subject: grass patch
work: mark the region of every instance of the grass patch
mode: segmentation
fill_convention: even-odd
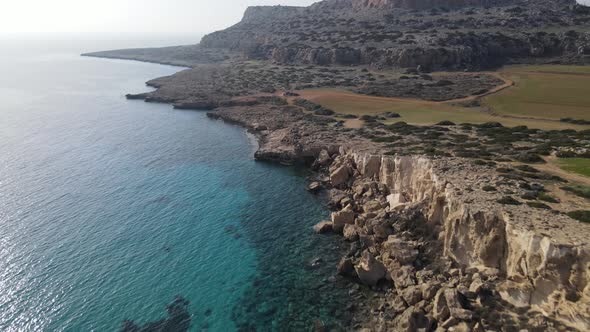
[[[590,128],[590,126],[583,127],[560,121],[549,121],[531,119],[501,118],[467,107],[463,107],[442,102],[435,102],[413,99],[406,99],[381,97],[357,94],[343,89],[332,89],[322,88],[299,91],[301,97],[341,114],[349,114],[357,116],[368,115],[375,116],[390,113],[398,113],[407,123],[425,125],[431,125],[439,123],[476,123],[496,122],[500,121],[503,125],[512,127],[526,125],[530,128],[550,129],[579,128]],[[391,123],[395,120],[389,119],[385,123]]]
[[[572,211],[566,214],[571,218],[582,222],[589,223],[590,223],[590,211],[584,210],[579,210],[575,211]]]
[[[535,208],[542,209],[550,210],[551,208],[551,207],[543,203],[539,202],[536,202],[532,201],[534,202],[527,202],[526,204],[531,207]]]
[[[559,167],[567,171],[590,177],[590,158],[568,158],[566,159],[557,159],[557,163]]]
[[[508,115],[515,115],[545,119],[558,120],[565,118],[580,120],[590,120],[590,72],[587,67],[578,66],[545,65],[547,66],[519,66],[507,67],[502,71],[504,75],[515,82],[515,86],[485,98],[485,103],[498,113]]]
[[[539,200],[551,203],[559,203],[559,201],[555,198],[543,192],[540,192],[538,196],[538,198]]]
[[[568,185],[570,186],[565,186],[561,188],[561,189],[565,191],[570,192],[580,197],[590,199],[590,187],[586,186],[578,185]]]
[[[496,201],[499,203],[505,205],[521,205],[523,204],[519,201],[510,196],[505,196],[500,199]]]

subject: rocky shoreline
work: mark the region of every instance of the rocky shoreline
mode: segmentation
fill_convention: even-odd
[[[331,278],[349,286],[350,303],[346,308],[348,329],[371,331],[590,331],[590,223],[583,222],[590,210],[590,202],[564,179],[537,166],[555,155],[590,156],[590,130],[540,130],[523,126],[508,128],[494,122],[480,124],[441,122],[420,127],[392,119],[400,115],[390,112],[374,115],[340,114],[297,96],[299,91],[314,88],[339,88],[367,95],[440,101],[468,99],[473,101],[508,84],[493,73],[470,72],[512,63],[587,64],[590,59],[590,10],[572,0],[496,1],[445,1],[449,8],[442,8],[430,1],[326,0],[307,7],[250,7],[239,24],[205,36],[199,45],[154,49],[121,50],[93,53],[88,56],[138,60],[191,67],[172,75],[147,82],[156,91],[126,95],[130,99],[169,103],[178,109],[206,110],[208,117],[246,127],[260,142],[254,158],[286,165],[303,164],[315,171],[307,189],[327,196],[332,215],[308,231],[311,237],[334,232],[350,243],[350,249],[339,261]],[[309,322],[309,327],[321,332],[332,328],[317,320]],[[350,118],[362,125],[346,127]]]
[[[441,140],[440,132],[463,141],[470,127],[448,123],[422,128],[401,124],[385,128],[380,123],[368,123],[368,127],[356,130],[342,127],[341,122],[283,102],[276,95],[235,98],[207,105],[197,103],[186,107],[210,110],[208,117],[243,126],[258,139],[259,145],[254,158],[285,165],[302,164],[311,168],[315,175],[310,181],[309,191],[326,192],[332,211],[331,220],[320,221],[309,234],[333,232],[341,235],[352,247],[334,268],[335,277],[353,281],[349,294],[354,301],[349,309],[351,329],[367,331],[490,331],[518,331],[524,329],[536,331],[590,330],[590,301],[589,280],[590,247],[587,241],[590,225],[576,221],[555,209],[537,208],[544,204],[523,204],[511,196],[542,195],[556,179],[534,173],[508,174],[492,161],[473,160],[468,149],[453,154],[419,153],[398,148],[411,140],[428,141],[436,131],[436,139]],[[153,94],[128,95],[129,99],[174,103],[174,98],[150,98]],[[393,153],[390,137],[382,137],[384,128],[404,139]],[[495,124],[484,124],[479,130],[505,130]],[[317,321],[309,324],[319,332],[328,328]],[[532,131],[543,137],[549,133]],[[509,136],[516,133],[507,128]],[[506,203],[508,197],[515,201]]]
[[[336,232],[352,243],[352,248],[336,269],[341,276],[353,279],[374,291],[375,296],[367,309],[371,314],[358,319],[356,328],[365,328],[369,331],[401,330],[406,331],[427,330],[479,331],[490,330],[587,330],[590,326],[586,288],[589,276],[585,268],[590,258],[586,239],[580,234],[588,234],[589,227],[553,211],[531,209],[525,205],[502,205],[491,199],[501,199],[501,192],[514,188],[509,182],[495,193],[483,191],[482,184],[502,183],[502,176],[484,166],[474,165],[461,158],[434,158],[422,156],[386,156],[375,143],[365,140],[350,141],[318,120],[292,110],[269,109],[265,107],[230,107],[207,113],[210,117],[245,126],[259,138],[260,146],[255,158],[284,164],[301,163],[310,165],[318,174],[310,189],[329,191],[332,220],[319,223],[315,228],[316,233]],[[276,117],[264,116],[275,111]]]

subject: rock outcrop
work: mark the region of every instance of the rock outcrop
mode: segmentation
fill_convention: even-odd
[[[388,203],[392,207],[383,210],[391,211],[401,203],[417,206],[425,217],[423,226],[439,240],[443,249],[442,253],[461,269],[496,275],[500,278],[496,285],[502,299],[518,307],[532,308],[557,319],[569,326],[581,330],[590,330],[589,291],[590,246],[586,240],[578,235],[582,227],[586,232],[588,227],[563,216],[531,211],[521,207],[508,208],[491,202],[483,195],[463,191],[478,177],[476,172],[468,172],[473,179],[464,179],[465,171],[455,172],[447,169],[461,165],[416,156],[379,157],[363,154],[342,150],[342,159],[354,161],[348,167],[356,166],[354,171],[361,179],[365,169],[377,169],[366,181],[376,180],[385,185],[391,193]],[[377,259],[385,259],[385,266],[392,266],[395,270],[388,270],[394,283],[406,288],[415,284],[407,274],[400,276],[400,266],[412,266],[419,254],[417,243],[390,236],[380,247]],[[440,322],[452,317],[468,321],[472,314],[458,305],[456,290],[446,290],[444,294],[445,308],[450,308],[450,313],[436,307],[442,293],[435,298],[434,316]],[[361,269],[362,275],[361,282],[373,285],[380,272],[378,267],[367,279],[367,269]],[[548,229],[542,221],[550,220],[561,226]],[[481,285],[474,281],[472,291],[479,291]],[[362,263],[365,267],[371,259],[363,256]],[[396,197],[404,197],[403,202],[396,202]],[[367,217],[366,211],[356,218]],[[388,264],[386,260],[394,260],[395,264]],[[373,214],[379,211],[367,211]]]

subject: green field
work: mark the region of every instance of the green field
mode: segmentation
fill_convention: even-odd
[[[484,103],[490,107],[496,113],[501,115],[526,117],[557,120],[567,117],[577,119],[590,120],[590,66],[542,65],[544,66],[517,66],[507,67],[501,70],[503,76],[515,82],[515,86],[484,98]]]
[[[590,177],[590,158],[565,158],[557,160],[557,165],[564,170],[586,176]]]
[[[484,111],[480,108],[474,107],[469,108],[443,102],[434,102],[412,99],[391,98],[362,95],[341,89],[313,89],[300,92],[302,97],[342,114],[367,115],[376,115],[388,112],[400,113],[401,117],[387,122],[403,121],[413,124],[423,124],[428,125],[437,123],[444,120],[448,120],[457,123],[473,123],[500,122],[504,125],[509,127],[525,125],[531,128],[548,129],[559,129],[574,128],[579,130],[590,128],[590,126],[583,126],[566,123],[554,119],[532,118],[533,119],[505,116],[496,116]],[[590,96],[590,84],[586,88]],[[571,114],[563,116],[571,116]]]

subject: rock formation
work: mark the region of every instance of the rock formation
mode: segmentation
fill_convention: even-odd
[[[350,252],[339,264],[338,273],[373,288],[378,294],[372,308],[379,314],[363,321],[374,330],[414,331],[418,329],[495,330],[503,326],[549,330],[573,329],[583,331],[590,329],[590,273],[590,245],[587,239],[590,226],[550,210],[534,209],[527,205],[501,205],[502,193],[516,190],[513,184],[501,180],[502,176],[487,167],[467,162],[462,158],[392,155],[384,155],[378,144],[360,139],[353,142],[342,138],[338,131],[309,122],[310,118],[288,113],[288,118],[283,118],[280,112],[271,120],[263,115],[268,113],[255,107],[246,108],[232,107],[217,110],[209,115],[253,128],[254,123],[261,124],[269,130],[255,131],[262,142],[256,158],[291,163],[298,161],[314,165],[323,186],[330,189],[330,204],[334,209],[330,221],[323,221],[314,228],[319,234],[332,230],[353,244]],[[494,192],[486,191],[481,184],[494,183],[499,187]]]

